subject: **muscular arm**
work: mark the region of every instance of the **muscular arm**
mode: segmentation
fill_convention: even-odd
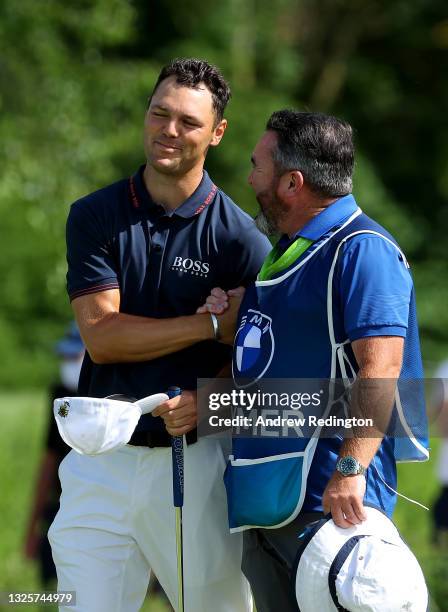
[[[72,304],[82,337],[93,362],[100,364],[146,361],[179,351],[200,341],[214,339],[214,332],[209,313],[169,318],[153,318],[131,315],[119,312],[120,302],[119,290],[114,289],[91,294],[74,299]],[[231,344],[233,340],[235,325],[240,299],[232,299],[230,306],[226,312],[218,317],[221,342]]]
[[[209,315],[195,315],[161,319],[130,315],[119,312],[120,302],[120,291],[115,289],[91,294],[74,299],[72,304],[82,337],[92,360],[96,363],[102,364],[122,362],[134,362],[151,360],[178,351],[201,341],[215,338]]]
[[[352,455],[363,465],[367,467],[376,453],[387,429],[393,404],[397,378],[401,370],[404,341],[402,337],[385,336],[364,338],[353,342],[352,346],[359,368],[357,379],[353,389],[352,398],[352,416],[357,416],[361,418],[371,418],[374,423],[373,428],[357,428],[354,432],[354,437],[346,439],[341,446],[340,456]]]
[[[354,436],[343,441],[340,451],[340,457],[350,455],[356,458],[364,467],[368,467],[379,447],[388,424],[393,403],[396,384],[401,368],[404,342],[404,338],[391,336],[365,338],[354,341],[352,347],[359,366],[358,376],[352,392],[352,416],[372,418],[374,425],[370,428],[358,428],[353,431]],[[360,475],[346,477],[335,471],[324,492],[322,501],[324,512],[331,512],[334,522],[341,527],[348,527],[364,520],[363,501],[366,485],[364,476]]]

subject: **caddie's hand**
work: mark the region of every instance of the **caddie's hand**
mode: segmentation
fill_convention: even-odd
[[[225,312],[217,316],[220,338],[220,342],[226,344],[233,345],[235,336],[237,319],[239,310],[245,291],[242,287],[228,292],[229,298],[229,306]]]
[[[366,481],[363,475],[344,476],[338,472],[334,472],[325,489],[322,500],[323,508],[325,514],[331,512],[332,517],[336,525],[342,528],[347,528],[360,523],[367,519],[364,509],[363,501],[366,489]]]
[[[239,297],[244,295],[245,288],[241,286],[227,292],[220,288],[213,288],[205,303],[197,309],[196,313],[199,314],[210,312],[216,314],[222,314],[229,306],[229,297]]]
[[[218,287],[212,289],[210,294],[207,298],[205,303],[197,309],[196,314],[202,314],[208,312],[216,314],[220,314],[228,308],[229,304],[227,292],[220,288]]]
[[[183,390],[181,395],[172,398],[159,405],[151,414],[154,416],[159,416],[164,420],[167,432],[173,436],[181,436],[194,429],[197,424],[197,393],[194,391]]]

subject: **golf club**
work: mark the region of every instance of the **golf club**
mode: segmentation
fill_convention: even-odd
[[[183,562],[183,545],[182,522],[182,512],[184,492],[184,463],[183,440],[183,436],[172,436],[172,461],[173,483],[173,501],[175,509],[176,535],[177,571],[178,583],[178,607],[177,612],[184,612],[184,597]],[[172,386],[167,391],[167,395],[171,398],[181,394],[181,388]]]
[[[184,612],[184,591],[183,568],[183,544],[182,521],[182,513],[184,490],[184,459],[183,436],[172,436],[172,451],[173,498],[175,510],[176,540],[177,570],[178,586],[178,607],[177,612]],[[172,386],[167,390],[166,394],[156,394],[137,401],[133,398],[130,398],[120,394],[111,395],[108,399],[134,402],[139,404],[143,414],[151,412],[157,406],[168,398],[172,398],[182,394],[180,387]]]

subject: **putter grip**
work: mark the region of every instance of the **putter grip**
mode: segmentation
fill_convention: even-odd
[[[176,436],[172,438],[172,460],[173,482],[173,502],[175,507],[183,507],[184,487],[184,464],[183,441],[183,436]],[[167,391],[167,395],[171,398],[182,394],[181,388],[172,386]]]

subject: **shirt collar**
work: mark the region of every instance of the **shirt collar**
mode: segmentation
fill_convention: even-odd
[[[217,187],[212,182],[207,172],[204,169],[202,180],[192,195],[173,211],[165,211],[163,207],[153,201],[145,186],[143,175],[145,166],[143,164],[131,178],[130,183],[130,195],[133,206],[137,208],[141,205],[145,206],[153,213],[169,216],[176,215],[186,218],[199,214],[212,202],[217,191]]]
[[[336,226],[340,225],[344,221],[352,215],[358,208],[354,196],[350,194],[338,199],[327,207],[320,213],[306,224],[291,238],[285,235],[281,238],[279,242],[282,246],[286,246],[300,236],[314,242],[318,240]]]

